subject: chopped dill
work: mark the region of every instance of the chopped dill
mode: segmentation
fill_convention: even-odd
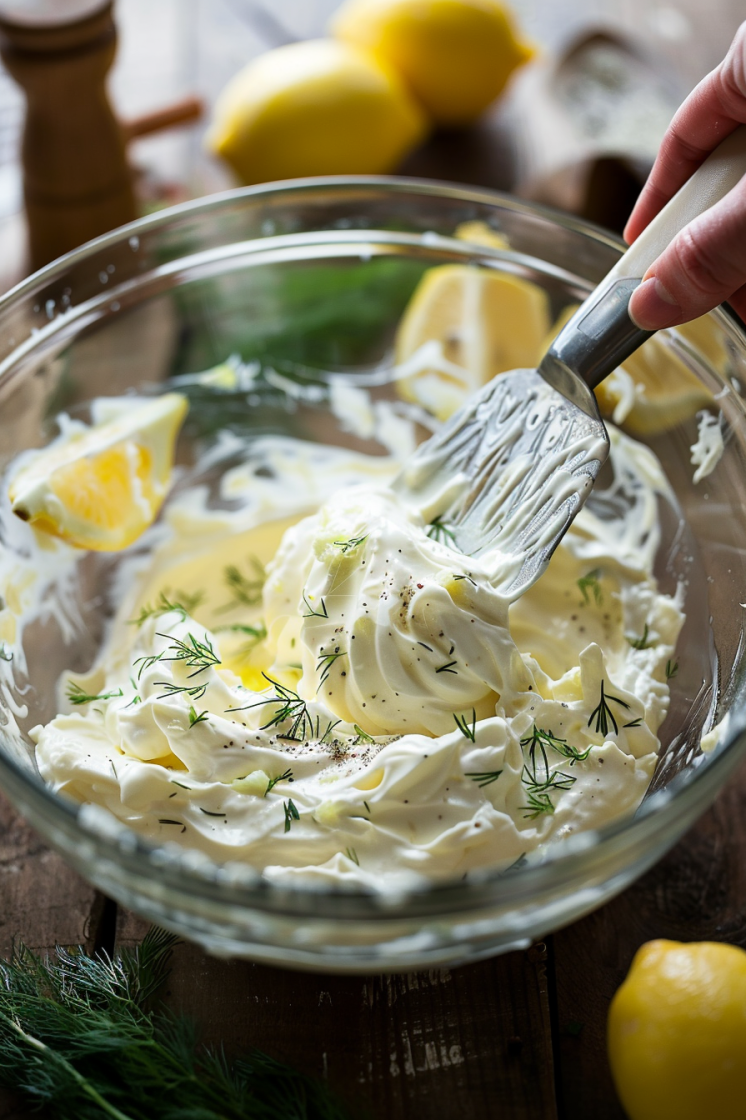
[[[353,537],[346,541],[334,541],[333,546],[339,548],[343,555],[355,550],[367,540],[367,534],[360,537]]]
[[[367,812],[370,814],[371,811],[368,802],[364,800],[363,803],[365,807]]]
[[[362,730],[357,724],[352,724],[356,734],[355,744],[362,742],[374,743],[375,739],[367,733]]]
[[[239,652],[243,655],[249,655],[257,645],[267,637],[267,631],[264,622],[260,622],[255,626],[244,624],[235,624],[220,626],[215,629],[219,632],[229,632],[238,633],[246,635],[248,640],[241,646]]]
[[[173,600],[169,598],[166,592],[161,591],[155,605],[144,605],[141,609],[138,617],[129,620],[129,624],[141,627],[147,619],[171,612],[179,612],[182,616],[182,622],[187,618],[204,599],[205,594],[202,590],[195,593],[175,592]]]
[[[440,673],[444,672],[449,673],[454,675],[458,675],[458,671],[452,667],[458,664],[456,660],[452,660],[437,668],[435,670],[436,673]]]
[[[284,825],[284,832],[286,833],[290,831],[293,821],[300,821],[300,815],[292,799],[287,800],[289,801],[283,803],[285,824]]]
[[[476,722],[476,713],[474,707],[472,710],[472,720],[470,725],[465,715],[460,716],[454,712],[454,719],[458,728],[465,737],[473,743],[475,742]]]
[[[326,728],[322,735],[319,735],[319,718],[317,715],[317,725],[316,732],[319,743],[323,744],[327,744],[331,743],[331,739],[329,737],[342,720],[329,720]]]
[[[198,714],[192,704],[189,709],[189,725],[190,729],[199,723],[208,721],[209,717],[209,712],[205,710]]]
[[[586,760],[592,749],[590,745],[585,751],[581,751],[577,748],[563,739],[554,735],[552,731],[542,730],[535,723],[531,734],[520,741],[521,748],[529,747],[530,756],[534,756],[538,747],[543,755],[544,766],[548,768],[548,762],[545,750],[547,746],[553,749],[563,757],[569,760],[571,767],[576,762]]]
[[[648,649],[654,644],[648,641],[649,631],[648,623],[645,623],[642,635],[638,638],[626,634],[626,638],[631,647],[640,650]]]
[[[187,642],[176,638],[160,656],[160,660],[167,661],[183,661],[188,668],[195,670],[188,675],[188,680],[209,668],[220,664],[220,657],[216,654],[211,642],[206,636],[204,642],[198,639],[190,632],[187,636]],[[168,639],[171,635],[158,633],[158,636]],[[169,657],[169,651],[173,651]]]
[[[464,574],[453,574],[453,581],[461,581],[466,580],[470,582],[474,587],[477,587],[477,583],[470,575]]]
[[[348,847],[345,851],[346,857],[359,867],[360,865],[359,859],[356,852],[354,848]]]
[[[614,733],[618,734],[618,726],[617,721],[607,701],[611,701],[618,704],[629,711],[629,704],[620,698],[604,692],[604,682],[602,678],[600,701],[589,717],[587,724],[589,727],[595,718],[595,732],[607,736],[610,723],[613,727]]]
[[[639,717],[623,725],[624,728],[634,728],[642,725],[643,721],[643,717]]]
[[[309,602],[304,589],[302,593],[303,602],[307,609],[307,612],[302,615],[303,618],[315,617],[324,618],[328,618],[328,614],[324,598],[320,598],[321,611],[314,610],[313,606]]]
[[[284,773],[271,777],[268,781],[264,796],[265,798],[269,792],[273,789],[275,785],[282,781],[293,781],[293,771],[289,767]]]
[[[96,701],[106,700],[123,696],[123,691],[121,688],[114,690],[97,694],[87,694],[81,686],[74,682],[69,682],[67,690],[67,699],[74,705],[81,705],[90,703]]]
[[[192,686],[180,685],[165,681],[156,681],[153,686],[163,688],[165,691],[158,695],[157,699],[163,699],[172,696],[183,694],[189,697],[193,700],[198,700],[203,697],[208,687],[208,682]]]
[[[438,516],[430,523],[426,532],[429,538],[441,544],[457,547],[456,537],[453,529],[450,525],[443,521],[442,516]]]
[[[7,662],[11,662],[13,659],[13,652],[8,650],[5,641],[0,646],[0,660]]]
[[[209,811],[199,806],[200,811],[204,814],[212,817],[223,818],[227,817],[225,812]]]
[[[501,770],[481,772],[465,772],[465,777],[469,777],[474,781],[478,783],[479,788],[482,788],[497,781],[503,771]]]
[[[327,680],[334,664],[341,658],[347,656],[347,652],[338,650],[333,653],[325,654],[321,651],[316,666],[316,671],[321,673],[318,687],[320,688]]]
[[[254,576],[245,576],[235,564],[224,567],[223,578],[233,598],[227,603],[217,609],[222,612],[229,610],[241,605],[252,607],[257,605],[261,602],[263,589],[266,579],[266,573],[264,567],[256,557],[252,556],[247,561],[253,570]]]
[[[133,668],[137,668],[137,681],[140,681],[143,673],[163,657],[163,652],[158,654],[144,656],[135,660],[133,664]]]
[[[158,823],[164,825],[182,825],[182,821],[170,819],[163,818],[159,818]]]
[[[673,679],[678,674],[679,666],[679,662],[672,659],[668,659],[666,666],[665,674],[667,680]]]
[[[312,719],[309,714],[307,704],[299,697],[298,693],[269,677],[265,672],[261,674],[275,690],[275,695],[242,707],[228,709],[227,712],[235,712],[272,704],[277,705],[277,709],[268,721],[261,726],[261,730],[279,726],[288,721],[292,722],[288,733],[279,737],[296,741],[304,741],[312,738],[314,729]]]
[[[585,605],[590,603],[590,598],[588,592],[591,591],[596,605],[601,605],[603,601],[603,596],[601,587],[599,581],[600,569],[595,569],[576,581],[578,587],[582,594]]]

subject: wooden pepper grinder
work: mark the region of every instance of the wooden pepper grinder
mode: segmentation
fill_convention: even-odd
[[[110,0],[0,0],[0,54],[8,71],[24,89],[27,105],[22,147],[25,204],[29,230],[30,263],[33,270],[98,235],[137,217],[130,169],[127,164],[123,131],[112,110],[104,83],[116,51],[116,32]]]

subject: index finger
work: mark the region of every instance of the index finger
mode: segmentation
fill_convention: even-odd
[[[634,240],[719,143],[741,123],[746,123],[746,21],[739,28],[724,60],[696,86],[675,114],[664,137],[652,170],[631,214],[624,231],[624,237],[629,242]]]

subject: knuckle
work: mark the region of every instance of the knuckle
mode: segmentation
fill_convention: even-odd
[[[743,102],[746,98],[746,21],[740,25],[731,46],[720,68],[720,77],[725,104],[730,108],[740,108],[742,114],[746,115],[746,106]]]

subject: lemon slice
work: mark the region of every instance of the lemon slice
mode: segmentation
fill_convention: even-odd
[[[712,404],[712,395],[676,353],[663,335],[655,335],[598,386],[595,392],[601,413],[618,424],[624,424],[625,430],[636,436],[650,436],[670,429],[695,415],[700,410]],[[727,354],[720,338],[718,328],[707,315],[676,328],[676,332],[712,365],[723,371],[727,362]],[[565,308],[553,326],[542,349],[543,354],[578,306],[572,305]]]
[[[397,383],[400,394],[406,399],[423,406],[441,420],[445,420],[457,410],[469,395],[500,373],[518,368],[536,367],[550,324],[548,297],[540,287],[523,279],[468,265],[444,265],[429,270],[420,281],[400,323],[395,344],[395,359],[404,374]]]
[[[181,394],[172,393],[146,402],[127,404],[127,411],[101,424],[66,435],[35,455],[10,481],[9,496],[13,512],[23,520],[79,548],[113,552],[127,547],[151,524],[159,512],[169,484],[176,438],[189,404]]]

